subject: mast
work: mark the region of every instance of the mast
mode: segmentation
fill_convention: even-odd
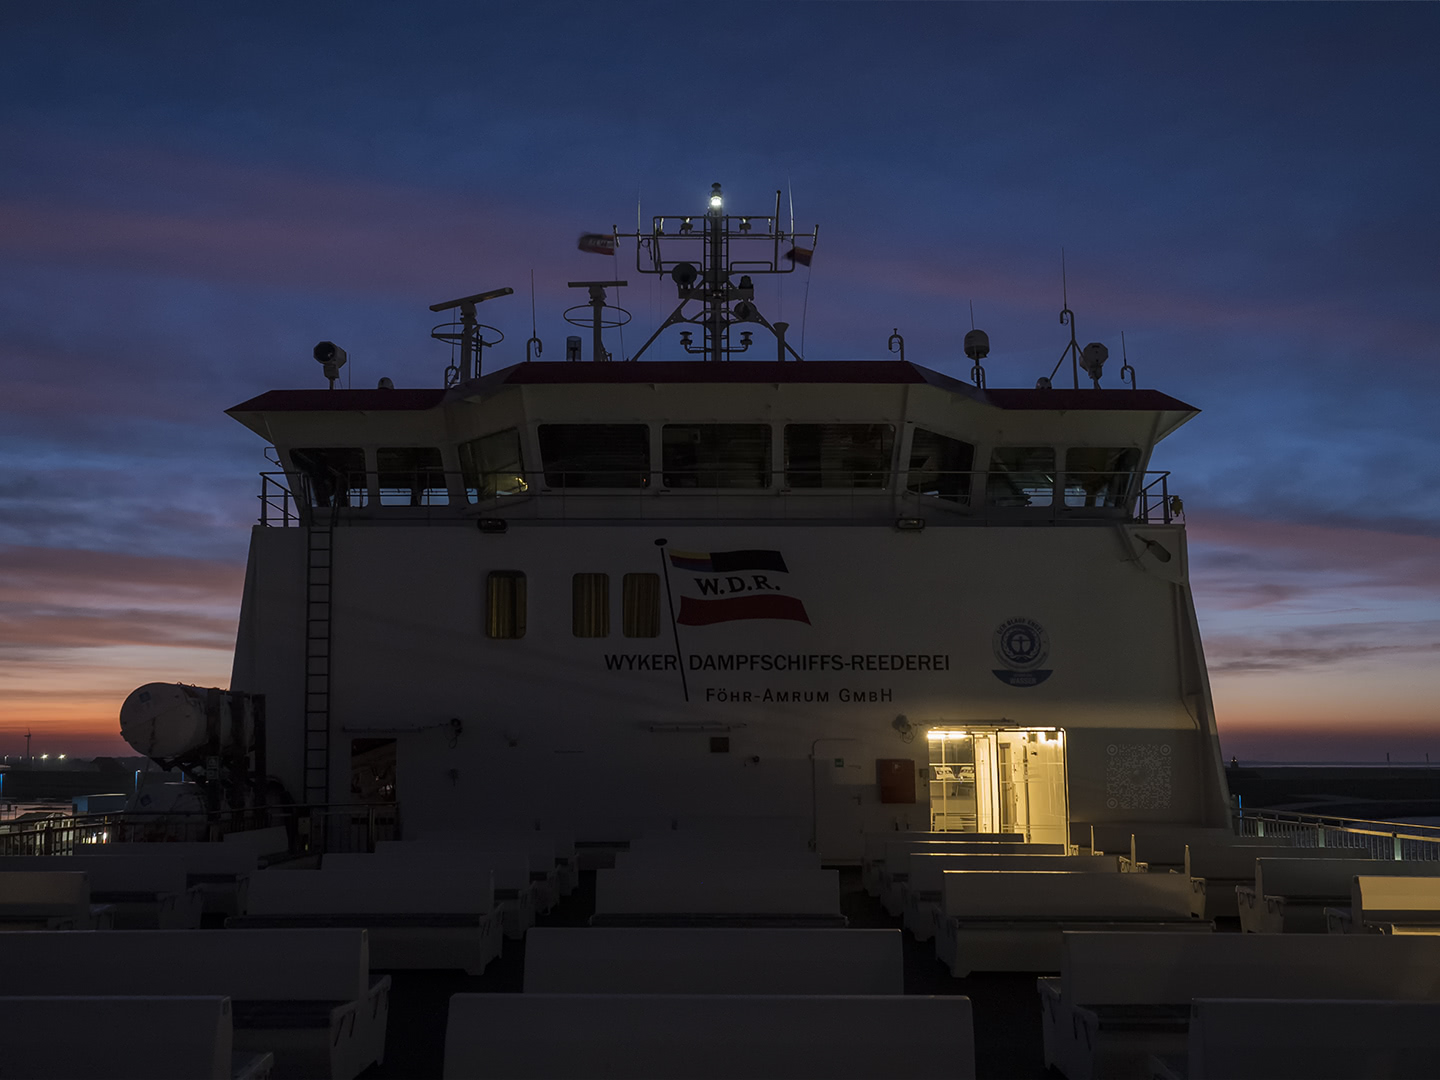
[[[779,213],[781,192],[777,191],[774,211],[766,215],[727,215],[722,185],[713,183],[705,213],[698,223],[695,215],[654,215],[650,230],[613,236],[636,241],[636,269],[641,273],[669,276],[677,288],[679,304],[629,360],[638,360],[669,326],[683,325],[679,341],[685,352],[715,363],[749,351],[755,331],[743,327],[752,323],[774,335],[778,358],[804,359],[785,339],[786,323],[771,324],[755,304],[754,276],[794,273],[797,265],[807,265],[819,228],[802,235],[782,226]],[[732,337],[736,324],[742,324],[737,343]],[[692,313],[686,309],[697,301],[701,310]],[[700,343],[692,342],[698,327]]]

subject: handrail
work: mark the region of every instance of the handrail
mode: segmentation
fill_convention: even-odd
[[[1233,815],[1236,834],[1242,836],[1287,836],[1293,838],[1297,847],[1354,848],[1368,850],[1373,857],[1387,859],[1440,860],[1440,827],[1400,822],[1379,821],[1266,809],[1248,810],[1240,808]]]
[[[162,812],[120,812],[56,817],[13,823],[0,823],[0,855],[74,855],[98,845],[131,842],[220,842],[226,834],[284,825],[287,830],[290,851],[295,854],[334,851],[373,851],[376,840],[399,838],[400,807],[393,803],[361,803],[353,804],[285,804],[214,813],[198,810],[181,810]]]
[[[459,516],[467,513],[510,511],[533,500],[594,506],[599,500],[667,500],[670,506],[662,516],[684,516],[675,500],[706,500],[733,508],[745,500],[740,516],[768,516],[762,500],[795,500],[809,517],[814,500],[846,500],[858,516],[882,518],[908,515],[929,508],[943,514],[989,519],[1019,515],[1067,520],[1096,518],[1168,525],[1174,523],[1167,472],[1079,471],[1048,473],[1040,484],[1023,475],[1001,470],[772,469],[755,471],[738,465],[665,470],[618,467],[606,470],[513,470],[476,474],[433,469],[339,473],[316,480],[302,472],[262,471],[260,524],[283,527],[304,524],[310,508],[331,508],[340,511],[337,521],[362,510],[365,517],[402,508]],[[557,515],[532,507],[524,516],[584,516],[563,512]],[[736,479],[752,481],[747,487],[723,482]]]

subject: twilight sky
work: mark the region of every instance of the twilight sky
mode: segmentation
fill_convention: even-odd
[[[1028,386],[1051,369],[1069,337],[1058,321],[1062,246],[1081,340],[1108,342],[1118,372],[1121,330],[1140,379],[1204,410],[1156,453],[1187,505],[1196,592],[1226,756],[1295,760],[1440,759],[1440,208],[1440,7],[1433,5],[1148,5],[360,3],[52,3],[0,3],[0,754],[22,751],[28,726],[40,751],[122,752],[115,715],[126,692],[147,680],[226,685],[263,446],[221,411],[268,388],[324,385],[309,348],[328,337],[349,349],[352,384],[439,385],[449,350],[428,338],[431,302],[506,284],[518,293],[485,309],[510,337],[489,366],[523,359],[532,268],[546,359],[563,357],[566,280],[610,275],[606,261],[574,250],[578,232],[633,226],[637,197],[646,213],[700,211],[711,181],[724,182],[729,208],[768,213],[777,187],[792,190],[798,224],[821,226],[803,322],[811,359],[878,357],[898,325],[912,360],[965,378],[969,303],[991,338],[990,384]],[[669,299],[629,269],[633,351]],[[760,298],[772,316],[801,325],[804,274]]]

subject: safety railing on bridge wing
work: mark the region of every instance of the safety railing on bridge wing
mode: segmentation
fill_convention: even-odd
[[[1244,837],[1284,837],[1298,847],[1315,848],[1353,849],[1366,852],[1374,859],[1440,861],[1440,827],[1412,823],[1373,821],[1267,810],[1238,810],[1233,818],[1237,835]]]
[[[305,473],[273,471],[261,473],[260,524],[282,527],[307,523],[313,511],[328,511],[328,521],[500,514],[511,518],[834,518],[863,520],[927,514],[937,523],[945,518],[1000,522],[1016,519],[1067,522],[1106,520],[1168,525],[1179,519],[1180,503],[1168,490],[1169,473],[1135,471],[1022,473],[998,470],[884,472],[871,469],[763,470],[716,467],[681,470],[622,469],[578,471],[555,469],[470,474],[440,470]]]

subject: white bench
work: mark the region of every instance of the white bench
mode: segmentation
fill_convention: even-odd
[[[897,917],[903,915],[905,889],[908,880],[909,856],[914,853],[951,854],[998,854],[1063,855],[1069,853],[1069,847],[1063,844],[958,840],[892,840],[885,845],[885,852],[880,868],[880,899],[888,913]]]
[[[443,840],[420,840],[408,841],[383,841],[376,843],[375,859],[406,860],[407,866],[424,867],[442,859],[446,865],[492,875],[494,898],[502,913],[504,935],[514,940],[521,939],[529,927],[535,924],[542,891],[532,877],[530,853],[521,845],[508,849],[491,850],[465,845],[458,847]]]
[[[234,1053],[231,1002],[224,996],[59,996],[51,997],[0,997],[0,1030],[4,1030],[3,1074],[35,1080],[265,1080],[273,1066],[273,1054]]]
[[[1440,1002],[1275,1000],[1271,999],[1199,999],[1192,1001],[1184,1076],[1189,1080],[1351,1080],[1356,1077],[1384,1077],[1390,1080],[1433,1080],[1440,1055]]]
[[[184,865],[177,859],[95,857],[88,854],[74,855],[0,856],[0,872],[21,871],[83,872],[89,877],[91,903],[106,905],[112,909],[114,927],[124,929],[178,929],[199,928],[204,899],[198,886],[188,886]]]
[[[93,850],[86,852],[87,856],[126,857],[157,857],[180,860],[185,865],[187,886],[200,886],[205,911],[231,915],[244,912],[249,878],[259,865],[259,857],[251,847],[240,843],[166,842],[94,844]]]
[[[277,927],[359,927],[368,931],[370,964],[377,969],[461,969],[476,976],[502,952],[502,917],[496,906],[489,872],[356,854],[350,860],[371,860],[364,869],[353,869],[351,861],[327,855],[327,864],[339,862],[345,868],[312,870],[268,869],[252,878],[248,914],[226,920],[229,926],[258,929]]]
[[[1292,841],[1287,837],[1237,837],[1230,828],[1215,828],[1186,824],[1142,822],[1118,822],[1093,825],[1094,846],[1096,850],[1126,855],[1140,861],[1168,868],[1179,868],[1184,864],[1184,847],[1214,846],[1237,843],[1272,846],[1292,846]]]
[[[583,1077],[610,1080],[666,1077],[675,1080],[746,1077],[823,1078],[830,1080],[971,1080],[975,1074],[973,1026],[969,999],[961,996],[774,995],[524,994],[457,994],[451,998],[446,1037],[444,1075],[447,1080]]]
[[[222,842],[254,853],[262,865],[282,859],[290,854],[290,842],[287,830],[284,826],[272,826],[265,828],[232,832],[224,834]]]
[[[909,857],[907,879],[901,886],[904,907],[903,918],[905,927],[920,941],[930,940],[934,932],[934,917],[941,905],[944,870],[982,870],[1005,871],[1046,870],[1065,872],[1119,872],[1121,859],[1113,855],[954,854],[926,851],[911,851]]]
[[[969,842],[994,844],[1023,842],[1024,837],[1020,834],[936,832],[912,832],[892,830],[879,832],[866,832],[862,838],[862,881],[867,892],[873,897],[880,897],[880,869],[884,862],[887,844],[897,840],[932,841],[951,841],[959,839]]]
[[[1195,896],[1195,911],[1198,916],[1209,918],[1239,916],[1236,888],[1254,885],[1257,858],[1305,861],[1368,857],[1368,853],[1351,849],[1327,848],[1301,848],[1250,842],[1256,838],[1244,837],[1232,843],[1185,845],[1183,873],[1191,877]]]
[[[779,838],[782,842],[803,847],[808,846],[812,832],[812,818],[807,815],[688,814],[673,819],[673,831],[693,836],[715,835],[769,838]]]
[[[1122,933],[1066,933],[1062,940],[1060,977],[1038,979],[1045,1063],[1072,1080],[1139,1075],[1149,1055],[1171,1058],[1185,1054],[1191,999],[1234,995],[1283,999],[1440,1000],[1440,939],[1310,935]]]
[[[596,926],[844,926],[840,905],[838,870],[756,870],[739,876],[720,870],[691,870],[682,868],[678,871],[601,869],[597,873],[595,913],[591,923]]]
[[[113,924],[113,910],[106,905],[92,905],[88,875],[79,871],[50,871],[40,870],[0,871],[0,931],[50,930],[92,930],[109,929]]]
[[[1386,876],[1362,874],[1352,879],[1350,908],[1326,908],[1327,926],[1331,933],[1349,934],[1440,935],[1440,876]]]
[[[653,828],[630,834],[629,846],[631,850],[650,849],[670,849],[700,847],[709,849],[780,850],[810,850],[810,825],[792,819],[757,819],[753,823],[729,825],[722,823],[688,825],[682,820],[676,828]]]
[[[428,831],[419,836],[396,842],[403,846],[457,850],[524,852],[528,855],[530,879],[537,891],[536,906],[541,913],[550,911],[562,895],[568,895],[579,881],[573,839],[559,837],[556,833],[530,829],[473,829],[475,830]]]
[[[371,978],[366,932],[352,929],[286,930],[234,930],[118,931],[103,933],[18,933],[7,936],[0,951],[0,987],[17,996],[61,996],[74,993],[77,983],[97,995],[214,995],[231,998],[236,1049],[256,1053],[274,1052],[276,1076],[350,1080],[372,1063],[383,1060],[390,976]]]
[[[1189,880],[1180,875],[1153,873],[1105,873],[944,871],[941,908],[935,915],[936,955],[959,978],[973,971],[1060,971],[1063,932],[1074,929],[1209,932],[1214,925],[1191,914]]]
[[[1250,932],[1323,932],[1327,929],[1325,910],[1330,907],[1343,907],[1349,902],[1353,880],[1357,875],[1376,876],[1440,876],[1440,862],[1375,860],[1367,858],[1296,859],[1267,857],[1257,860],[1254,883],[1235,887],[1242,930]],[[1344,849],[1329,849],[1337,855]]]
[[[777,994],[900,994],[904,993],[902,933],[889,929],[733,928],[535,927],[527,934],[523,990],[528,993]]]
[[[673,868],[723,866],[743,870],[747,868],[766,869],[818,870],[823,868],[819,854],[805,850],[771,849],[748,850],[691,848],[672,851],[660,851],[648,849],[621,851],[616,854],[614,869],[639,870],[649,871]]]

